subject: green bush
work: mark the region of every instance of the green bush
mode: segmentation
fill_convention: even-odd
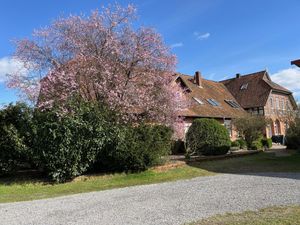
[[[260,138],[255,141],[253,141],[250,147],[251,150],[259,150],[263,149],[264,146],[263,145],[262,138]]]
[[[263,147],[265,147],[269,149],[272,147],[272,139],[270,138],[264,138],[261,140]]]
[[[232,141],[231,143],[231,147],[235,147],[240,148],[240,143],[237,141]]]
[[[245,140],[243,139],[239,139],[235,140],[239,143],[241,149],[243,149],[247,148],[247,144]]]
[[[56,110],[40,112],[37,112],[35,116],[36,128],[37,135],[34,140],[34,152],[37,158],[37,164],[48,176],[51,180],[58,182],[63,182],[74,177],[82,174],[94,163],[98,154],[110,140],[110,135],[113,131],[113,127],[110,118],[114,116],[104,107],[97,104],[92,104],[79,102],[70,104],[71,109],[70,113],[59,116]]]
[[[106,170],[133,172],[137,172],[145,170],[150,167],[160,162],[162,156],[169,154],[171,149],[171,139],[172,133],[171,129],[165,126],[159,125],[138,125],[140,126],[133,127],[129,126],[119,127],[117,137],[114,142],[110,145],[106,147],[106,150],[100,153],[96,167],[99,169]]]
[[[226,154],[230,148],[231,142],[226,128],[217,121],[213,119],[195,119],[187,132],[186,139],[187,145],[190,150],[199,154],[208,155],[219,155]]]
[[[292,149],[300,149],[300,119],[298,118],[297,118],[294,123],[290,124],[290,126],[287,131],[286,136],[286,140],[287,148]]]
[[[25,164],[32,164],[32,155],[31,151],[32,143],[33,132],[34,128],[32,120],[32,109],[23,103],[16,103],[15,105],[11,104],[6,107],[0,111],[0,175],[12,173],[19,169]]]

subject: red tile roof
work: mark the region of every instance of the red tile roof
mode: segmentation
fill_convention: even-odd
[[[262,107],[265,106],[271,91],[275,91],[283,93],[292,96],[292,92],[285,88],[273,82],[270,78],[266,70],[254,73],[240,76],[239,78],[234,78],[226,80],[219,81],[224,84],[236,99],[240,105],[244,108]],[[247,85],[247,88],[244,89],[240,88],[244,85]]]
[[[225,86],[221,83],[208,80],[202,78],[202,89],[194,82],[194,77],[188,75],[178,74],[177,80],[180,80],[189,91],[186,94],[191,101],[191,105],[185,112],[184,110],[183,116],[194,117],[224,118],[234,118],[242,116],[247,113],[240,107],[238,108],[234,108],[224,101],[227,100],[232,100],[237,102]],[[214,106],[209,103],[207,99],[213,99],[219,103],[219,106]],[[199,104],[194,98],[199,99],[204,104]]]

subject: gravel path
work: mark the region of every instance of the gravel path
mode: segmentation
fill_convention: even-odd
[[[248,210],[252,210],[274,205],[281,205],[300,204],[300,173],[267,173],[269,174],[246,175],[240,175],[226,174],[207,177],[202,177],[174,182],[159,184],[139,186],[105,191],[80,194],[65,197],[16,203],[0,204],[0,224],[10,225],[11,224],[33,224],[50,225],[62,224],[66,225],[75,224],[85,225],[86,224],[95,224],[108,225],[112,224],[125,225],[172,225],[181,224],[206,217],[215,214]]]

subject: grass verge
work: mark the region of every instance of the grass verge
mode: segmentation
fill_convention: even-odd
[[[300,206],[287,206],[285,207],[271,207],[267,208],[257,211],[248,211],[240,213],[230,213],[223,215],[219,215],[204,219],[194,223],[188,225],[285,225],[300,224]]]
[[[22,178],[24,179],[16,178],[0,179],[0,203],[20,201],[30,200],[54,197],[79,193],[97,191],[115,188],[125,187],[137,185],[156,183],[179,180],[180,179],[187,179],[202,176],[213,175],[214,173],[201,169],[184,165],[184,166],[163,171],[149,170],[141,173],[131,174],[117,174],[93,176],[83,176],[78,178],[73,181],[61,184],[52,184],[39,180]]]
[[[189,163],[189,165],[184,165],[177,168],[172,168],[164,170],[149,170],[141,173],[133,174],[119,174],[88,176],[81,176],[73,181],[61,184],[52,184],[40,179],[24,176],[20,177],[0,178],[0,203],[12,202],[30,200],[54,197],[67,195],[86,192],[97,191],[130,186],[163,182],[194,178],[195,177],[213,175],[217,173],[233,173],[237,174],[263,172],[300,172],[300,153],[293,153],[291,156],[277,157],[272,153],[261,153],[249,156],[211,161]]]

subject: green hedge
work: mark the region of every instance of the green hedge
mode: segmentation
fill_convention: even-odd
[[[129,126],[119,127],[115,140],[111,145],[107,146],[105,150],[99,154],[97,164],[94,166],[98,169],[103,170],[134,172],[142,171],[160,162],[162,156],[169,154],[171,150],[171,140],[172,132],[170,128],[160,125],[147,125],[143,124],[135,127]]]
[[[47,174],[50,179],[57,182],[63,182],[76,176],[80,175],[88,170],[88,169],[95,161],[98,154],[109,141],[110,135],[113,131],[109,119],[111,116],[111,112],[99,105],[95,105],[84,103],[78,103],[78,105],[72,106],[72,112],[69,113],[62,116],[58,116],[56,111],[40,112],[36,113],[35,118],[37,130],[36,129],[37,134],[34,140],[34,153],[37,159],[36,162],[39,167]]]
[[[74,99],[65,106],[69,113],[63,112],[58,108],[44,111],[34,110],[24,104],[11,105],[0,111],[0,175],[14,172],[19,169],[25,164],[43,171],[51,180],[58,182],[64,182],[88,171],[101,169],[107,171],[120,171],[133,172],[145,170],[151,166],[160,163],[162,156],[169,154],[171,150],[171,140],[172,132],[170,128],[162,125],[158,125],[144,124],[140,125],[123,123],[119,118],[118,114],[110,110],[103,105],[94,103],[87,103],[77,99]]]
[[[187,132],[186,139],[187,145],[190,151],[205,155],[219,155],[226,154],[230,148],[231,143],[229,135],[226,128],[217,121],[213,119],[195,119]]]
[[[11,104],[0,110],[0,175],[13,173],[25,164],[32,164],[32,155],[31,151],[32,143],[32,139],[34,128],[32,120],[32,112],[31,108],[27,106],[23,103],[16,103],[15,105]]]

